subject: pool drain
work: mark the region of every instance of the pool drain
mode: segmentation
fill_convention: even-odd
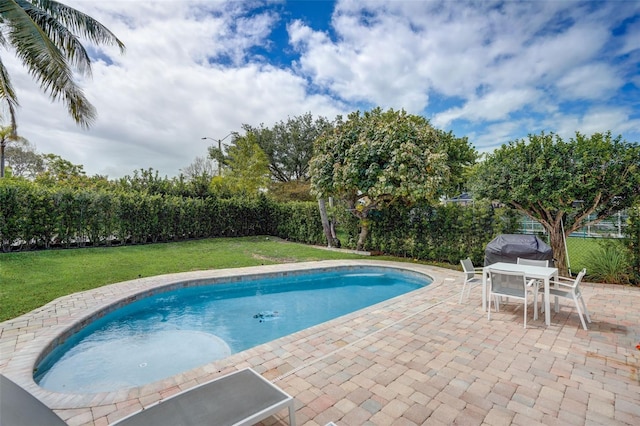
[[[263,311],[254,315],[253,318],[259,319],[259,322],[272,321],[278,319],[279,319],[280,316],[278,311]]]

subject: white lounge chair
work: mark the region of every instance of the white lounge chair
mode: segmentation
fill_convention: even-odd
[[[66,423],[48,407],[33,395],[26,390],[3,375],[0,375],[0,426],[32,426],[36,425],[57,426],[66,426]]]
[[[247,368],[216,379],[172,396],[120,420],[114,424],[125,426],[196,426],[205,425],[228,426],[248,426],[253,425],[285,408],[289,409],[289,424],[295,426],[295,418],[294,399],[250,368]]]
[[[228,426],[248,426],[253,425],[288,407],[289,420],[290,426],[295,426],[295,416],[294,399],[250,368],[247,368],[224,376],[174,395],[128,416],[114,423],[119,425],[162,426],[196,426],[205,425]],[[0,426],[66,426],[65,422],[48,407],[30,393],[3,375],[0,375]]]

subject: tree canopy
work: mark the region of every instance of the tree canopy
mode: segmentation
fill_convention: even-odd
[[[497,200],[540,222],[549,234],[557,265],[566,275],[567,265],[563,242],[564,238],[584,226],[596,223],[619,211],[631,206],[640,198],[640,145],[621,140],[620,136],[613,138],[610,133],[596,133],[589,137],[577,132],[574,137],[565,142],[559,135],[542,133],[538,135],[529,135],[528,139],[512,141],[487,156],[485,161],[477,164],[471,182],[471,187],[475,197]]]
[[[278,122],[271,129],[261,125],[257,128],[244,123],[243,128],[247,133],[255,134],[257,143],[267,156],[269,161],[269,169],[274,180],[279,182],[304,181],[309,180],[309,162],[313,154],[313,143],[322,133],[332,128],[331,122],[323,117],[314,118],[310,112],[300,116],[290,117],[285,121]]]
[[[450,182],[451,173],[448,163],[447,145],[443,140],[443,132],[433,128],[426,118],[391,109],[386,111],[376,108],[362,114],[358,111],[350,114],[345,122],[338,116],[334,131],[325,133],[316,140],[314,155],[310,163],[312,192],[320,198],[334,196],[346,201],[351,211],[360,219],[361,231],[357,248],[362,250],[367,236],[370,211],[379,209],[392,202],[412,203],[423,200],[436,200]]]
[[[31,179],[35,179],[38,174],[42,173],[45,169],[43,156],[37,153],[34,146],[25,139],[21,139],[11,144],[7,145],[5,153],[6,165],[9,167],[11,175],[15,177],[22,177]]]
[[[232,144],[227,149],[225,160],[226,168],[223,177],[230,189],[236,192],[248,194],[256,194],[258,191],[267,187],[270,181],[269,174],[268,160],[266,155],[257,143],[255,135],[251,133],[246,134],[248,135],[235,137]]]

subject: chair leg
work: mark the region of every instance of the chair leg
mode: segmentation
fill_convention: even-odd
[[[465,282],[463,284],[462,290],[460,294],[459,304],[462,304],[462,302],[466,286],[467,286],[467,283],[465,279]]]
[[[494,303],[494,307],[496,310],[496,312],[499,312],[499,307],[498,296],[494,296],[493,299]],[[488,308],[488,320],[490,320],[491,306],[491,295],[489,295]]]
[[[582,296],[581,294],[579,297],[579,298],[582,304],[584,312],[586,316],[587,320],[588,323],[592,323],[589,312]]]
[[[526,297],[526,293],[525,292],[524,307],[524,327],[526,330],[527,316],[527,303],[528,301]]]
[[[587,327],[580,308],[578,300],[575,294],[573,294],[573,298],[579,317],[584,330],[587,330]]]

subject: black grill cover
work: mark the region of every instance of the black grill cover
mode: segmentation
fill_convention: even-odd
[[[550,260],[549,264],[553,265],[553,255],[551,247],[535,235],[511,234],[501,234],[492,240],[486,247],[484,264],[485,266],[500,262],[517,263],[517,257],[540,260]]]

